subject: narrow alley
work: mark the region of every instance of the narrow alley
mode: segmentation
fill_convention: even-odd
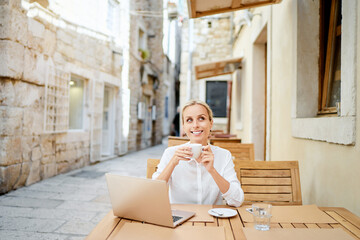
[[[47,179],[0,196],[0,224],[2,227],[0,230],[0,239],[10,240],[15,239],[40,240],[67,240],[84,239],[100,221],[111,209],[109,197],[104,174],[108,172],[117,173],[123,175],[145,177],[146,173],[146,164],[147,158],[160,158],[168,143],[165,142],[159,145],[135,152],[110,160],[76,170]]]

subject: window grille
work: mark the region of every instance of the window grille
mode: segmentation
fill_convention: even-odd
[[[57,69],[53,67],[49,67],[46,78],[45,89],[44,119],[44,132],[50,133],[63,132],[68,130],[69,124],[69,91],[70,73]]]

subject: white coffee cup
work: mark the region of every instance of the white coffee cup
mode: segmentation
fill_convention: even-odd
[[[200,155],[202,151],[202,144],[193,143],[188,145],[192,148],[192,152],[193,154],[192,159],[197,159]]]

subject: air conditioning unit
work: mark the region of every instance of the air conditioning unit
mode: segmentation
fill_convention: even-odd
[[[137,108],[138,112],[137,110],[138,115],[138,119],[140,120],[144,120],[145,118],[145,103],[143,102],[139,102],[138,105],[138,110]]]
[[[156,120],[156,105],[153,105],[152,108],[152,120]]]
[[[168,14],[168,18],[170,19],[174,19],[178,17],[177,5],[175,3],[169,2],[168,3],[167,8]]]

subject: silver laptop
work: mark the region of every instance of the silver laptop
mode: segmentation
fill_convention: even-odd
[[[106,178],[111,202],[114,214],[116,216],[145,222],[170,227],[175,227],[195,215],[195,212],[190,212],[178,210],[172,210],[171,207],[168,194],[168,188],[165,181],[140,178],[136,177],[124,176],[107,173]]]

